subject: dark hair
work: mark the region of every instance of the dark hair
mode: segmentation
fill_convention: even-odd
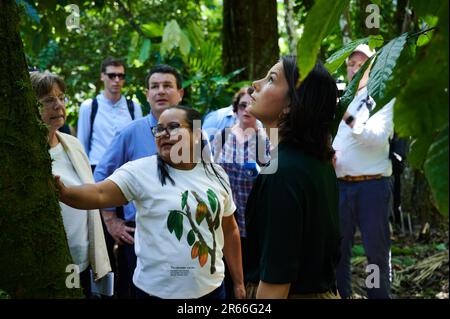
[[[281,58],[286,79],[289,86],[288,95],[290,102],[290,109],[289,113],[283,115],[279,124],[280,136],[284,142],[293,144],[298,147],[306,153],[320,160],[325,161],[329,160],[333,157],[334,151],[331,146],[331,137],[330,128],[336,112],[338,91],[335,81],[321,63],[317,63],[305,79],[298,86],[299,75],[296,56],[286,56]]]
[[[64,94],[66,87],[64,81],[60,77],[55,74],[51,73],[47,71],[43,72],[37,71],[32,71],[30,75],[31,84],[37,98],[39,99],[49,94],[52,90],[55,83]]]
[[[110,57],[108,57],[102,61],[101,66],[101,72],[104,73],[106,72],[106,68],[109,66],[117,66],[115,67],[122,66],[125,70],[125,65],[124,61],[118,58]]]
[[[238,109],[238,107],[240,100],[244,95],[248,93],[248,91],[249,87],[243,87],[234,95],[232,104],[233,112],[236,113],[237,113]]]
[[[181,110],[185,112],[185,120],[192,132],[194,128],[194,121],[196,120],[201,121],[202,117],[201,113],[194,109],[190,107],[182,105],[176,105],[168,108],[164,112],[171,109],[176,109]],[[167,169],[167,165],[158,153],[157,155],[158,175],[162,186],[166,185],[166,179],[169,179],[172,185],[175,185],[175,182],[169,174]],[[225,179],[218,173],[215,167],[218,164],[210,163],[206,163],[201,156],[201,162],[208,176],[213,174],[219,181],[227,193],[228,193],[227,187],[223,184],[226,183]],[[201,140],[201,150],[202,152],[207,143],[202,137]]]
[[[180,74],[177,69],[165,64],[159,64],[150,69],[149,73],[146,75],[145,80],[145,86],[148,90],[149,88],[149,84],[148,82],[151,76],[155,73],[168,73],[174,75],[176,82],[177,88],[180,89],[182,88],[182,79]]]

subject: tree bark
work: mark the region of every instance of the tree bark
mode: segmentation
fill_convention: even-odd
[[[295,55],[297,54],[297,48],[298,38],[296,33],[296,29],[294,23],[294,9],[293,11],[294,4],[294,0],[284,0],[285,14],[285,20],[286,30],[288,37],[288,42],[290,54]]]
[[[277,21],[277,5],[276,0],[224,0],[223,5],[223,52],[222,57],[223,61],[224,73],[226,74],[240,68],[246,67],[246,69],[235,78],[235,81],[246,80],[254,80],[265,76],[270,67],[277,62],[279,55]]]
[[[19,15],[15,0],[1,0],[0,5],[0,40],[2,44],[0,51],[0,92],[0,254],[0,289],[5,291],[11,298],[63,298],[81,296],[80,289],[66,289],[66,273],[66,266],[72,264],[59,206],[53,187],[53,180],[51,170],[51,161],[48,153],[47,130],[40,120],[35,97],[32,90],[21,40],[19,34]]]

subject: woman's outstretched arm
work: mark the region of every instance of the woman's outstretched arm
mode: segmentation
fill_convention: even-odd
[[[96,209],[112,207],[125,205],[128,202],[119,187],[114,182],[107,180],[94,184],[86,184],[79,186],[66,187],[61,181],[59,176],[55,176],[55,179],[58,190],[59,200],[64,203],[74,208],[87,210],[92,209]]]

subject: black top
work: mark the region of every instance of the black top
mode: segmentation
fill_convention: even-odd
[[[278,161],[278,168],[274,174],[260,174],[255,183],[247,203],[246,212],[248,251],[248,267],[247,280],[257,283],[261,280],[268,283],[277,284],[291,283],[290,294],[299,293],[317,293],[335,290],[335,268],[339,259],[340,239],[338,205],[339,197],[337,179],[331,163],[324,163],[289,145],[281,143],[278,148],[278,156],[270,161]]]

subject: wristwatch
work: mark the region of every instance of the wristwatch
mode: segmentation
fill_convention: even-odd
[[[349,125],[356,119],[351,115],[350,116],[349,115],[345,121],[346,124]]]

